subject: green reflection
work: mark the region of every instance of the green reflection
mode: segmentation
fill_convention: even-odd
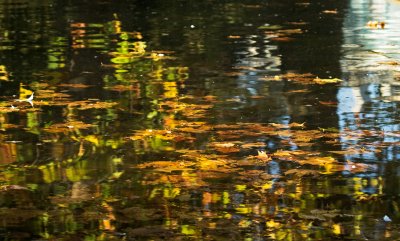
[[[244,3],[228,1],[216,2],[206,1],[190,4],[166,1],[140,3],[133,1],[91,3],[68,1],[21,1],[16,3],[0,2],[0,53],[0,85],[2,93],[0,107],[0,187],[1,239],[98,240],[160,240],[164,239],[229,240],[287,240],[396,239],[399,208],[396,185],[399,181],[397,173],[397,129],[376,130],[364,123],[362,113],[342,114],[344,125],[338,124],[336,91],[340,88],[338,67],[341,42],[340,28],[345,7],[329,1],[322,4],[290,2],[281,3],[253,1]],[[396,113],[397,103],[385,107],[387,100],[375,99],[371,102],[373,112]],[[320,59],[321,51],[325,51],[330,59]],[[331,35],[323,34],[326,28]]]

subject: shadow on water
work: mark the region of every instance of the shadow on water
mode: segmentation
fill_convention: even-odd
[[[399,184],[398,143],[400,138],[398,112],[399,45],[398,10],[400,6],[396,1],[373,0],[327,1],[168,1],[19,1],[0,1],[0,239],[5,240],[398,240],[400,235],[398,231]]]

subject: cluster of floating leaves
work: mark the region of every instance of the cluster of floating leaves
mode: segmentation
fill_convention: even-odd
[[[286,42],[293,41],[294,39],[292,36],[296,34],[302,34],[303,32],[303,30],[298,28],[294,29],[279,29],[277,26],[276,28],[269,26],[267,26],[261,29],[266,29],[265,34],[269,40],[273,41]]]
[[[135,135],[130,137],[131,140],[141,142],[151,142],[151,139],[161,139],[169,142],[171,146],[170,150],[174,150],[173,146],[180,142],[188,143],[193,142],[196,134],[203,133],[212,133],[218,141],[209,141],[205,150],[177,150],[182,156],[187,158],[195,156],[199,157],[200,163],[194,163],[185,159],[167,162],[170,168],[175,165],[174,170],[179,170],[179,167],[186,169],[192,165],[193,171],[197,170],[196,165],[201,165],[201,161],[211,150],[217,158],[208,158],[208,162],[213,163],[217,170],[226,172],[230,167],[233,174],[238,166],[263,166],[268,162],[272,161],[283,162],[291,162],[303,166],[313,167],[319,169],[314,173],[327,174],[334,172],[348,171],[352,173],[370,171],[375,169],[374,165],[369,165],[347,161],[340,157],[346,154],[361,154],[366,151],[356,147],[343,151],[327,151],[325,155],[321,155],[321,153],[311,151],[313,145],[327,144],[333,147],[338,143],[339,133],[327,132],[323,129],[319,130],[309,130],[305,129],[305,123],[293,123],[286,125],[272,123],[267,125],[252,123],[246,123],[215,125],[214,126],[199,122],[193,123],[178,120],[173,130],[145,130],[136,132]],[[268,149],[265,140],[273,138],[281,141],[280,146],[283,148],[270,154],[260,150]],[[257,155],[250,155],[243,157],[240,153],[257,152]],[[157,166],[147,162],[143,167]],[[225,165],[219,167],[217,162],[222,160]],[[380,152],[378,147],[374,152]],[[228,168],[225,171],[223,167]],[[184,151],[188,151],[187,155]]]
[[[69,88],[92,88],[82,84],[62,84],[54,87],[45,84],[33,85],[31,93],[22,86],[19,98],[5,101],[0,107],[2,131],[6,132],[22,126],[6,123],[9,112],[27,114],[25,129],[38,135],[43,149],[39,154],[45,153],[47,158],[37,159],[32,155],[26,165],[12,165],[0,175],[2,183],[29,183],[29,175],[23,175],[22,180],[18,173],[23,170],[41,178],[44,187],[32,186],[4,185],[0,192],[5,202],[2,210],[4,226],[13,226],[34,218],[40,219],[44,225],[49,219],[68,224],[64,233],[85,232],[78,224],[100,230],[103,234],[98,240],[109,240],[125,237],[129,239],[183,239],[187,238],[240,240],[245,232],[275,240],[298,240],[314,238],[321,239],[327,235],[337,237],[345,233],[360,237],[360,216],[343,214],[340,203],[336,205],[324,188],[333,186],[328,178],[337,175],[336,181],[343,182],[342,175],[355,177],[348,182],[354,182],[352,193],[355,202],[360,205],[376,197],[362,190],[366,184],[356,175],[373,173],[378,168],[374,162],[369,164],[347,160],[346,155],[378,154],[387,146],[368,143],[368,138],[400,135],[396,132],[376,132],[328,129],[309,129],[306,123],[212,123],[208,119],[217,103],[224,101],[210,95],[199,98],[187,95],[180,97],[178,89],[187,77],[188,71],[186,67],[167,67],[163,61],[171,59],[168,52],[147,52],[139,34],[121,31],[119,21],[113,21],[108,27],[114,29],[119,40],[117,49],[109,53],[110,63],[103,63],[103,68],[113,68],[114,78],[103,89],[121,94],[132,102],[125,104],[124,100],[75,99]],[[336,78],[322,79],[312,74],[289,73],[265,78],[266,81],[288,81],[303,84],[334,84],[342,81]],[[138,111],[122,120],[128,124],[135,123],[127,118],[142,118],[143,126],[129,127],[121,133],[112,133],[126,127],[118,122],[117,113],[121,107],[124,112],[143,99],[152,111]],[[105,27],[96,25],[74,24],[72,28],[74,36],[74,48],[97,47],[81,37],[88,31]],[[284,30],[278,26],[261,27],[275,41],[287,41],[290,36],[302,33],[301,29]],[[44,123],[37,121],[48,106],[62,109],[63,121]],[[3,154],[2,159],[14,160],[18,152],[15,142],[7,142],[0,147],[10,154]],[[32,197],[42,189],[53,188],[43,204]],[[340,145],[339,138],[359,141],[345,148]],[[138,72],[150,80],[144,86],[135,71],[139,65]],[[379,190],[383,184],[377,179],[369,185]],[[80,116],[84,111],[94,115],[87,121]],[[317,202],[328,202],[332,207],[317,206]],[[57,207],[49,210],[41,207],[49,204]],[[67,142],[74,143],[70,149],[62,145]],[[276,148],[272,148],[267,144],[272,139]],[[329,147],[324,151],[318,149],[322,145]],[[132,93],[136,94],[131,100],[127,97]],[[163,122],[157,129],[156,121]],[[143,59],[151,62],[151,68],[146,63]],[[336,103],[320,103],[328,106]],[[102,121],[108,117],[111,121]]]
[[[43,128],[44,133],[71,135],[71,139],[79,143],[75,159],[67,159],[57,164],[47,163],[38,165],[39,170],[49,183],[67,178],[75,182],[68,195],[51,196],[51,202],[64,210],[85,202],[102,202],[100,209],[86,209],[81,216],[88,221],[104,220],[100,226],[106,230],[112,231],[116,229],[113,223],[138,221],[143,222],[163,220],[164,224],[155,228],[143,227],[124,229],[125,235],[132,237],[164,236],[175,237],[182,235],[194,237],[205,234],[214,235],[238,228],[247,229],[255,225],[263,225],[271,238],[289,234],[280,231],[282,227],[308,230],[302,237],[316,234],[315,230],[305,228],[316,220],[323,222],[320,226],[330,230],[329,224],[334,219],[341,216],[341,212],[315,209],[312,214],[301,210],[298,217],[290,217],[291,211],[277,206],[277,201],[283,198],[300,201],[308,191],[299,189],[293,194],[293,180],[322,178],[337,173],[366,173],[376,170],[376,165],[348,161],[343,157],[348,154],[363,154],[366,150],[357,145],[341,151],[338,145],[338,138],[365,138],[382,135],[382,133],[362,133],[348,131],[342,134],[336,130],[318,129],[307,129],[307,123],[270,123],[266,124],[252,123],[211,124],[207,121],[198,121],[209,116],[218,98],[210,96],[197,99],[186,96],[166,99],[158,105],[158,110],[166,115],[164,127],[159,129],[143,129],[135,131],[119,142],[108,142],[92,132],[76,139],[77,131],[93,129],[96,125],[73,119],[59,123],[53,123]],[[101,183],[86,183],[84,178],[90,175],[89,168],[78,167],[90,165],[85,153],[95,146],[102,145],[116,148],[132,144],[137,156],[144,156],[148,153],[160,153],[163,157],[150,159],[144,162],[130,163],[124,172],[114,169],[106,179],[119,184],[126,183],[125,192],[129,193],[130,173],[140,173],[139,185],[148,190],[139,198],[147,198],[147,202],[154,202],[153,209],[147,206],[127,204],[118,199],[107,200],[103,194],[93,191],[104,188]],[[83,111],[91,109],[114,109],[119,103],[93,100],[72,101],[68,94],[57,96],[64,99],[63,103],[56,104],[73,111]],[[56,103],[57,95],[54,91],[37,91],[38,95],[33,101],[34,106],[44,107]],[[187,212],[187,203],[195,190],[201,192],[201,207],[204,213]],[[26,214],[26,218],[50,215],[54,219],[61,213],[57,212],[44,214],[33,209]],[[204,219],[195,224],[170,225],[165,222],[186,222],[188,217],[200,217]],[[251,195],[250,203],[234,202],[234,196],[241,194]],[[281,172],[272,174],[263,170],[272,163],[281,167]],[[270,152],[267,142],[268,138],[276,140],[280,149]],[[168,202],[181,204],[180,208],[167,204],[168,213],[162,208],[163,204],[157,201],[159,197]],[[329,145],[333,148],[324,152],[314,151],[316,145]],[[334,234],[340,234],[343,227],[340,223],[330,231]],[[217,206],[223,210],[232,209],[232,211],[218,211],[206,210],[210,206]],[[121,160],[117,158],[112,160],[113,166],[122,164]],[[229,224],[226,230],[221,229],[221,223]],[[5,188],[4,195],[15,192]],[[232,215],[240,215],[240,219],[236,221]],[[359,194],[360,200],[365,200],[364,194]],[[267,212],[272,208],[277,210],[273,213]],[[377,146],[374,152],[378,152],[381,147]],[[128,221],[123,221],[128,217],[133,217]],[[26,109],[34,108],[28,104]],[[114,183],[107,183],[111,188]],[[238,237],[239,233],[231,234]]]
[[[267,123],[241,123],[211,124],[206,120],[218,99],[211,96],[197,99],[186,96],[165,99],[158,105],[158,111],[165,114],[165,125],[159,129],[138,129],[118,142],[91,133],[78,136],[77,132],[93,129],[97,125],[73,119],[59,123],[53,123],[43,128],[42,132],[58,135],[63,133],[79,144],[73,158],[63,159],[58,163],[39,163],[36,168],[48,184],[67,179],[74,183],[67,193],[51,196],[49,201],[59,209],[46,212],[36,208],[39,204],[29,204],[30,197],[36,191],[5,187],[1,194],[14,202],[19,199],[22,205],[31,205],[32,209],[25,209],[16,215],[11,215],[17,209],[9,207],[3,209],[3,214],[13,216],[2,221],[10,226],[34,218],[49,218],[56,220],[66,217],[75,220],[74,208],[80,212],[79,220],[85,224],[96,223],[97,227],[114,237],[121,231],[115,224],[126,224],[132,227],[123,229],[123,235],[132,238],[144,238],[167,237],[171,239],[182,237],[222,237],[228,234],[233,240],[243,236],[238,230],[251,230],[255,227],[264,227],[260,235],[279,240],[307,238],[326,235],[322,228],[332,235],[340,235],[345,232],[356,233],[356,230],[347,230],[342,211],[314,208],[310,210],[289,203],[315,200],[322,197],[328,198],[327,194],[312,191],[300,185],[305,180],[319,180],[338,173],[356,174],[374,172],[377,167],[373,164],[360,163],[346,160],[345,155],[361,155],[369,151],[377,153],[386,146],[374,146],[375,149],[366,149],[362,140],[372,136],[393,135],[398,133],[374,133],[320,129],[308,129],[306,123]],[[108,162],[106,181],[90,182],[91,170],[98,169],[90,158],[90,151],[102,145],[112,149],[130,146],[135,156],[143,157],[149,154],[161,153],[147,160],[133,162],[127,159],[123,163],[120,158],[114,158]],[[60,105],[72,112],[101,109],[114,109],[119,103],[94,100],[72,101],[68,94],[57,95],[55,91],[37,91],[38,95],[33,101],[34,106]],[[361,142],[341,151],[339,145],[339,138],[357,139]],[[371,196],[359,191],[356,195],[356,201],[361,203],[371,199]],[[276,140],[280,149],[271,151],[266,143],[270,139]],[[325,152],[315,151],[321,142],[333,148]],[[281,171],[277,173],[266,171],[271,164],[280,166]],[[201,196],[198,206],[189,204],[196,194]],[[107,189],[120,190],[111,197],[105,194]],[[117,165],[125,165],[124,172],[117,169]],[[303,230],[302,234],[295,234],[289,230]],[[162,224],[157,226],[147,226],[149,222]],[[35,108],[27,104],[25,110]],[[63,98],[62,102],[56,104],[58,98]],[[288,206],[278,205],[284,201]],[[2,125],[8,130],[12,126]],[[242,202],[240,196],[246,197]],[[138,179],[131,178],[139,175]]]
[[[267,76],[259,78],[260,80],[271,81],[280,81],[285,80],[301,84],[321,84],[319,85],[328,84],[334,84],[342,82],[342,80],[337,78],[320,78],[310,73],[298,73],[288,72],[288,73],[280,75],[271,76]]]
[[[177,216],[172,218],[176,223],[186,220],[179,215],[190,207],[183,205],[195,190],[201,190],[202,200],[201,209],[206,211],[199,216],[207,223],[206,228],[200,223],[185,226],[184,230],[177,230],[176,226],[161,225],[159,232],[175,237],[183,233],[190,236],[207,235],[215,235],[215,232],[224,232],[221,228],[221,223],[228,223],[229,230],[237,228],[246,229],[259,225],[266,227],[265,235],[273,239],[304,238],[324,234],[310,227],[311,223],[320,222],[317,226],[329,230],[331,235],[340,235],[344,233],[352,233],[356,236],[357,230],[346,230],[345,221],[336,221],[334,226],[329,225],[336,220],[341,220],[344,214],[337,210],[314,209],[310,211],[306,209],[287,209],[278,207],[277,202],[283,198],[294,201],[304,201],[304,195],[315,195],[328,198],[328,194],[310,194],[308,190],[298,186],[294,193],[290,190],[296,186],[297,180],[323,179],[330,176],[343,174],[349,176],[376,172],[378,165],[346,160],[346,155],[363,155],[368,152],[379,153],[387,146],[370,143],[371,149],[361,140],[374,136],[378,137],[384,133],[371,133],[346,130],[342,132],[336,129],[309,129],[306,123],[292,123],[288,124],[274,123],[265,124],[255,123],[214,124],[197,120],[208,115],[213,108],[213,103],[220,102],[217,98],[209,96],[198,100],[200,104],[187,104],[193,100],[184,96],[176,102],[169,100],[163,111],[180,117],[169,121],[164,129],[147,129],[135,131],[128,139],[134,142],[135,147],[139,146],[146,152],[168,152],[161,158],[131,165],[131,170],[137,170],[144,175],[140,184],[151,190],[150,200],[161,197],[181,204],[182,208],[174,207]],[[340,145],[340,138],[358,139],[359,143],[344,149]],[[235,203],[232,195],[237,195],[241,193],[251,196],[250,203],[241,202]],[[133,236],[152,236],[147,228],[130,230]],[[359,191],[353,195],[359,203],[374,197]],[[270,139],[276,140],[280,149],[271,152],[266,141]],[[272,174],[264,170],[271,164],[280,166],[281,172]],[[282,228],[304,230],[303,234],[298,236],[282,231]],[[217,206],[225,211],[228,205],[234,212],[219,212],[207,207]],[[306,78],[312,83],[317,77],[292,75],[287,78]],[[332,148],[322,152],[316,147],[322,145]],[[240,216],[240,221],[236,222],[232,217],[233,213]],[[190,116],[199,112],[203,113],[194,120]],[[156,147],[153,143],[162,143],[163,148]],[[186,213],[189,217],[198,216],[194,213]],[[294,218],[290,213],[295,212],[299,214]],[[326,81],[326,83],[340,82],[338,80]],[[396,135],[395,131],[384,135]],[[265,210],[277,210],[271,214]],[[357,224],[355,229],[361,228]],[[264,200],[258,202],[253,200]]]

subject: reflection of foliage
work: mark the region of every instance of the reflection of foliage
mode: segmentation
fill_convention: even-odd
[[[372,158],[389,147],[370,142],[370,138],[376,139],[385,135],[397,136],[397,132],[362,132],[350,130],[340,133],[336,128],[314,128],[305,123],[244,123],[219,119],[215,114],[218,105],[239,103],[241,99],[224,99],[218,96],[198,94],[190,95],[182,92],[190,77],[188,67],[176,65],[173,51],[150,51],[140,32],[126,32],[122,22],[115,15],[113,20],[105,23],[74,22],[69,24],[70,47],[66,37],[53,37],[47,55],[47,69],[58,70],[70,67],[71,73],[79,65],[78,56],[68,57],[69,52],[79,53],[93,50],[103,76],[86,73],[72,81],[62,75],[40,72],[35,82],[19,86],[19,95],[15,94],[16,101],[9,97],[0,104],[0,161],[3,165],[0,180],[3,185],[0,194],[6,197],[1,209],[3,228],[7,229],[33,222],[35,237],[51,239],[120,240],[149,239],[284,240],[339,239],[343,236],[359,238],[375,226],[385,226],[375,210],[386,211],[381,199],[386,182],[376,172],[377,166],[346,159],[347,155]],[[339,83],[340,79],[321,79],[312,74],[289,73],[258,79],[268,86],[276,82],[314,85]],[[203,53],[208,39],[204,31],[194,26],[187,36],[191,52]],[[258,9],[261,5],[221,4],[228,12],[222,16],[232,23],[245,22],[243,7]],[[273,31],[283,42],[288,34],[301,34],[302,30]],[[385,201],[390,210],[398,210],[398,200]],[[354,140],[347,148],[341,148],[339,138]],[[310,89],[302,89],[285,94],[307,93]],[[382,228],[388,236],[395,232],[390,229]],[[333,107],[336,103],[319,103]],[[8,76],[8,68],[4,68],[4,76]],[[268,95],[260,92],[260,100]],[[33,93],[32,105],[28,100]],[[43,203],[52,204],[45,208]]]
[[[9,81],[9,73],[7,71],[5,66],[4,65],[0,65],[0,81]]]
[[[259,230],[257,234],[278,240],[292,240],[340,236],[344,234],[359,235],[362,223],[356,218],[342,219],[348,204],[346,200],[340,200],[326,190],[334,186],[332,176],[342,173],[353,178],[339,179],[344,185],[335,186],[337,192],[352,196],[360,204],[377,196],[383,185],[378,178],[357,176],[375,171],[376,166],[343,160],[346,154],[361,154],[371,151],[377,152],[386,146],[371,146],[369,150],[355,145],[345,151],[336,151],[337,140],[342,134],[335,129],[307,129],[307,123],[277,123],[261,124],[257,123],[213,124],[207,119],[219,99],[209,96],[197,99],[190,96],[179,97],[176,82],[162,82],[158,80],[147,84],[146,88],[157,88],[159,93],[147,97],[155,102],[144,112],[134,113],[145,121],[153,111],[163,121],[161,129],[158,124],[148,124],[150,128],[141,126],[125,128],[118,115],[127,108],[123,101],[71,100],[72,93],[57,96],[58,88],[45,90],[35,85],[36,96],[32,106],[20,106],[18,113],[27,115],[26,131],[39,136],[44,144],[37,152],[39,157],[30,168],[37,173],[35,179],[29,176],[21,180],[18,171],[27,168],[22,166],[3,174],[4,183],[26,183],[40,181],[57,189],[56,194],[50,197],[53,204],[61,208],[68,218],[62,219],[62,212],[56,211],[48,215],[58,225],[62,222],[70,232],[78,232],[79,219],[70,213],[87,205],[92,208],[102,201],[102,208],[94,211],[90,209],[83,211],[83,215],[98,229],[109,232],[119,229],[117,224],[125,223],[129,224],[155,222],[162,224],[156,230],[140,227],[124,230],[129,237],[154,237],[165,235],[172,237],[182,235],[190,237],[219,236],[229,233],[234,240],[242,236],[241,232],[252,233],[255,228]],[[60,108],[64,111],[65,118],[58,122],[40,123],[41,116],[36,108],[44,109],[50,106]],[[28,155],[18,148],[15,155],[21,163],[29,163]],[[348,136],[357,135],[358,139],[371,137],[375,133],[357,133],[349,131]],[[275,140],[278,150],[268,151],[266,140]],[[137,199],[152,203],[152,209],[133,203]],[[322,143],[332,148],[323,152],[314,148]],[[5,121],[4,129],[8,131],[19,126],[11,126]],[[333,206],[331,210],[317,205],[321,202]],[[111,90],[109,85],[106,90],[122,93],[133,90]],[[37,212],[36,216],[44,223],[43,214]],[[122,156],[112,156],[121,150],[126,150]],[[75,144],[74,148],[68,149],[67,141]],[[137,89],[141,90],[142,84],[139,80]],[[142,122],[126,121],[130,125]],[[96,118],[81,118],[81,116],[95,116]],[[353,223],[353,229],[348,228],[348,223]],[[22,89],[27,97],[30,91]],[[43,153],[50,153],[46,160]],[[59,86],[60,90],[71,86]],[[119,128],[117,134],[113,134],[114,129]],[[370,195],[371,188],[377,194]],[[100,118],[108,118],[112,121],[105,121]],[[72,183],[67,188],[64,183]],[[191,200],[198,201],[194,206]],[[137,99],[140,95],[131,98]]]
[[[85,49],[96,49],[106,57],[102,65],[106,72],[103,79],[105,91],[111,95],[116,92],[129,98],[117,98],[99,99],[79,98],[76,92],[90,89],[94,85],[78,82],[65,83],[62,75],[51,75],[51,81],[38,80],[29,84],[20,84],[18,96],[14,99],[9,98],[1,104],[1,164],[16,163],[13,168],[4,169],[1,176],[2,183],[24,183],[37,193],[47,193],[43,200],[51,199],[53,206],[48,212],[35,211],[40,206],[32,206],[33,211],[19,219],[23,222],[33,218],[38,222],[37,226],[56,226],[68,233],[80,232],[81,218],[76,216],[73,210],[83,208],[86,203],[90,203],[83,214],[85,222],[96,224],[92,227],[113,232],[115,219],[112,206],[107,202],[115,199],[112,192],[115,186],[108,183],[119,179],[125,172],[119,168],[126,162],[120,157],[115,155],[115,151],[131,142],[127,132],[136,128],[136,121],[120,122],[119,115],[138,106],[144,106],[143,110],[131,112],[141,118],[166,120],[172,128],[175,117],[170,108],[165,108],[171,103],[177,104],[180,86],[188,77],[188,71],[186,67],[173,66],[172,53],[163,51],[150,52],[145,49],[146,45],[139,32],[123,32],[120,21],[114,20],[105,24],[75,23],[71,24],[72,46],[66,46],[65,38],[55,37],[48,52],[48,69],[58,69],[66,67],[66,56],[69,47],[78,51]],[[160,146],[160,151],[175,150],[166,148],[170,140],[154,138],[149,150],[154,150]],[[170,190],[159,189],[169,198],[174,198],[180,193],[172,186]],[[91,210],[97,201],[102,201],[103,209]],[[38,233],[44,238],[51,238],[52,234],[42,230]],[[110,240],[106,234],[86,238]],[[143,152],[138,150],[143,147],[137,146],[138,155]],[[146,102],[136,102],[144,97]],[[135,124],[125,129],[125,124]],[[42,183],[44,187],[37,187],[38,182]],[[26,175],[28,170],[35,174]],[[15,119],[10,116],[15,115],[19,117]],[[5,71],[4,78],[9,76]],[[45,188],[55,189],[50,191]]]

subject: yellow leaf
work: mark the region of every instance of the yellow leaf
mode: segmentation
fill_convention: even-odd
[[[236,211],[241,214],[247,214],[252,212],[252,209],[249,207],[244,206],[246,205],[240,205],[240,206],[235,208]]]
[[[85,140],[90,142],[96,145],[97,147],[99,144],[99,140],[97,136],[93,135],[89,135],[85,137]]]
[[[270,181],[268,182],[261,186],[263,187],[260,187],[264,190],[267,190],[272,188],[273,187],[273,183],[274,182]]]
[[[342,80],[337,78],[327,79],[321,79],[317,77],[317,79],[316,77],[313,81],[318,84],[324,84],[337,83],[342,82]]]
[[[196,227],[187,225],[182,225],[181,228],[181,233],[187,235],[195,235],[196,233]]]
[[[237,185],[235,186],[237,191],[245,191],[246,189],[246,185]]]
[[[223,204],[225,204],[225,205],[230,203],[230,201],[229,192],[223,192],[222,201],[223,199]]]
[[[34,92],[30,90],[23,87],[23,86],[22,82],[20,85],[19,92],[19,98],[20,100],[24,100],[30,97],[33,93]]]
[[[163,83],[165,92],[164,93],[164,97],[167,98],[176,98],[178,94],[178,91],[176,82],[175,82],[169,81],[171,82],[165,82]]]
[[[282,225],[278,222],[275,222],[275,221],[271,219],[272,220],[270,220],[266,222],[266,226],[269,228],[278,228]]]
[[[112,173],[112,178],[114,179],[118,179],[124,172],[116,172]]]
[[[267,153],[264,151],[258,151],[257,159],[258,158],[262,160],[267,161],[271,160],[271,156],[270,158]]]
[[[9,81],[9,75],[7,71],[5,66],[4,65],[0,65],[0,80],[7,81]]]
[[[242,228],[246,228],[250,226],[252,223],[250,220],[244,220],[246,219],[242,220],[238,223],[238,226]]]
[[[332,227],[332,232],[336,235],[340,235],[341,233],[341,226],[338,224],[333,224]]]
[[[110,231],[114,230],[114,226],[111,224],[111,220],[107,219],[103,219],[102,221],[102,225],[104,230],[108,230]]]

